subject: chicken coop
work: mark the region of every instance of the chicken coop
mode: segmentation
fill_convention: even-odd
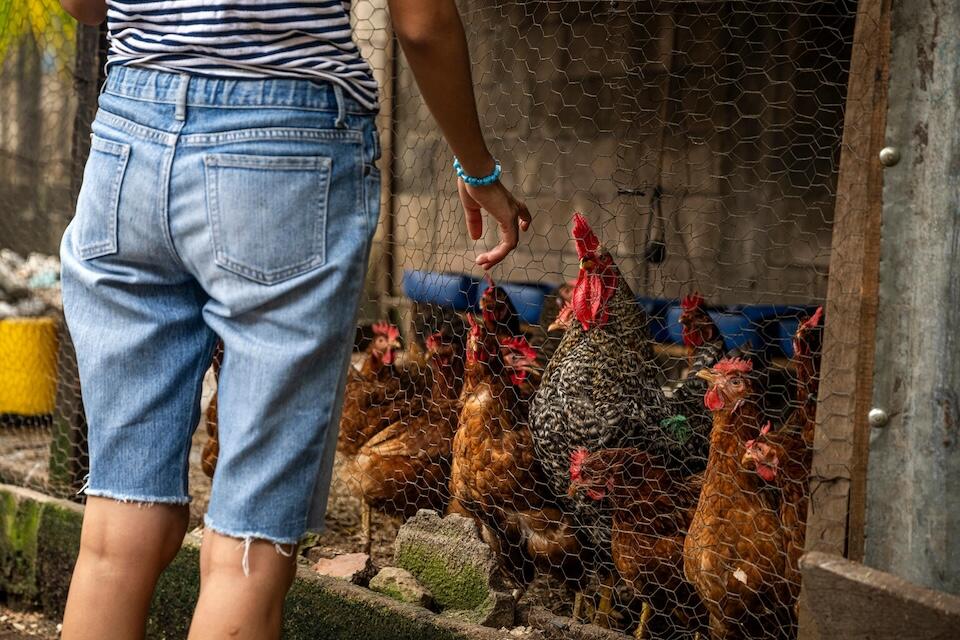
[[[930,636],[886,619],[854,597],[873,583],[851,577],[861,563],[895,577],[890,608],[960,591],[956,546],[960,367],[955,366],[960,145],[960,8],[941,2],[873,0],[598,0],[590,1],[458,0],[472,59],[474,88],[482,125],[507,187],[531,209],[532,223],[513,252],[487,274],[475,266],[475,255],[498,241],[495,225],[471,240],[459,199],[452,155],[419,92],[392,27],[386,0],[353,0],[354,35],[380,84],[381,200],[340,419],[327,529],[302,547],[312,559],[364,551],[380,566],[399,562],[398,530],[422,509],[469,521],[494,555],[518,613],[533,610],[641,638],[829,638]],[[0,3],[0,203],[0,480],[77,500],[88,464],[81,390],[59,298],[57,244],[73,213],[108,46],[104,28],[78,27],[50,0]],[[220,349],[201,389],[201,415],[190,458],[191,522],[200,523],[215,473]],[[837,570],[831,555],[853,561]]]

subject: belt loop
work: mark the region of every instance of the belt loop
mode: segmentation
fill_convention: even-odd
[[[180,81],[178,86],[178,90],[175,115],[175,119],[179,121],[184,121],[186,118],[186,108],[187,98],[190,76],[187,74],[180,74]]]
[[[336,128],[346,128],[346,106],[342,87],[338,84],[333,84],[333,88],[338,110],[337,119],[335,123]]]

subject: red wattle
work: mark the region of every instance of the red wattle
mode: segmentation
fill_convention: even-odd
[[[588,330],[593,319],[590,312],[589,289],[590,285],[589,280],[589,276],[585,270],[581,270],[574,288],[572,298],[572,305],[575,316],[585,330]]]
[[[757,463],[757,473],[764,481],[769,482],[773,482],[775,479],[777,473],[775,468],[771,466],[761,463]]]
[[[387,349],[389,350],[385,351],[382,357],[382,362],[386,365],[391,365],[394,360],[394,353],[392,349]]]
[[[711,387],[705,394],[704,399],[704,403],[707,409],[711,411],[717,411],[722,409],[725,404],[722,397],[715,387]]]

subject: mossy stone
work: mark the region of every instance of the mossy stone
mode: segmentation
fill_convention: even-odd
[[[39,587],[37,573],[37,535],[39,528],[42,505],[34,500],[4,492],[0,497],[0,589],[14,604],[25,606],[35,603],[39,593]]]
[[[451,566],[448,558],[425,545],[421,546],[414,542],[410,542],[397,549],[395,560],[399,566],[411,572],[433,595],[434,599],[441,609],[473,609],[484,604],[489,595],[488,577],[478,569],[470,565]]]
[[[466,636],[404,615],[389,607],[351,600],[328,590],[318,582],[297,579],[286,598],[282,640],[315,640],[319,638],[334,638],[341,640],[460,640]]]

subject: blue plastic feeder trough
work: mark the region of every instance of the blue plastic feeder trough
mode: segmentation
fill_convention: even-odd
[[[557,289],[554,285],[536,283],[496,282],[497,286],[504,290],[516,309],[521,321],[528,324],[536,324],[540,321],[546,297]],[[489,284],[486,280],[482,280],[478,285],[473,305],[477,306],[484,291],[488,288]]]
[[[740,310],[731,311],[723,310],[708,310],[709,315],[717,326],[728,350],[748,345],[751,350],[758,351],[764,347],[764,341],[760,324],[752,317]],[[683,308],[679,305],[674,305],[667,311],[666,318],[667,331],[670,341],[679,344],[683,344],[682,327],[679,321]]]
[[[423,303],[430,303],[452,308],[459,311],[465,311],[471,308],[475,295],[477,283],[471,276],[465,274],[451,273],[443,273],[415,270],[404,270],[403,289],[406,296],[412,300]]]

